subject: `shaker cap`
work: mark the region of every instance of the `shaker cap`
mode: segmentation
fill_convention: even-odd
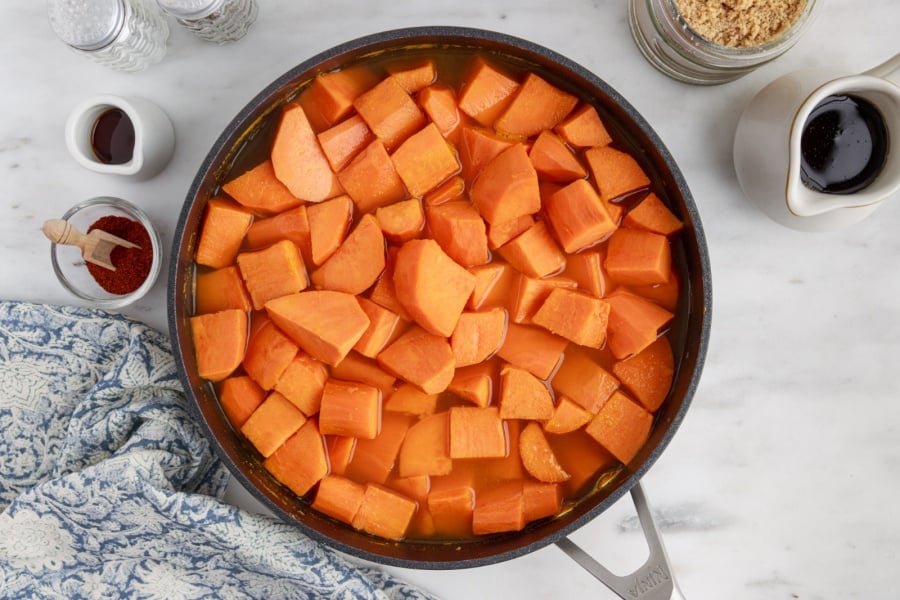
[[[199,19],[206,17],[221,7],[225,0],[157,0],[158,4],[167,12],[175,17],[188,20]]]
[[[75,48],[88,51],[101,49],[111,43],[122,29],[125,19],[125,8],[123,0],[48,0],[48,14],[51,27],[55,33],[62,41]]]

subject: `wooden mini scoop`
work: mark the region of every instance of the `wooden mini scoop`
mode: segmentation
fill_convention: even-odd
[[[45,222],[42,227],[43,234],[51,241],[58,244],[77,246],[81,248],[84,260],[96,264],[112,271],[116,270],[111,261],[110,252],[117,246],[122,246],[128,248],[140,248],[138,245],[99,229],[95,229],[86,235],[77,230],[68,222],[62,219],[50,219]]]

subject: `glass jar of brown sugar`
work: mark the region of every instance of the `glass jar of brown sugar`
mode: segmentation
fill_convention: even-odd
[[[726,0],[722,2],[704,2],[700,0],[629,0],[629,19],[631,31],[637,46],[648,61],[661,72],[674,79],[690,84],[711,85],[733,81],[781,55],[794,45],[810,22],[817,0],[773,0],[751,3],[744,0]]]

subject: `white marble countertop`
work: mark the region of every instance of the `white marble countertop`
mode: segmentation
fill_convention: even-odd
[[[625,2],[618,0],[575,0],[563,3],[533,0],[390,2],[335,0],[325,3],[261,0],[260,18],[244,40],[228,46],[207,45],[174,28],[164,61],[136,75],[112,72],[69,51],[50,32],[43,2],[4,2],[0,10],[0,157],[0,298],[72,304],[53,276],[40,222],[60,215],[74,203],[98,195],[124,196],[143,208],[157,224],[168,252],[180,207],[195,172],[222,128],[264,86],[294,65],[334,44],[382,30],[415,25],[461,25],[491,29],[532,40],[579,62],[612,85],[640,111],[665,142],[682,169],[696,199],[708,240],[714,283],[712,338],[703,378],[688,415],[670,446],[644,479],[679,585],[687,598],[742,599],[900,598],[896,566],[900,560],[900,221],[900,197],[886,202],[871,218],[847,230],[828,234],[799,233],[777,226],[742,197],[731,163],[731,140],[740,111],[753,94],[776,76],[805,65],[834,67],[852,74],[876,65],[899,51],[900,6],[895,0],[821,1],[818,17],[794,50],[739,81],[713,88],[689,87],[660,76],[639,54],[628,33]],[[85,171],[66,153],[62,130],[69,110],[86,96],[101,93],[144,96],[159,104],[175,123],[177,142],[173,162],[156,178],[138,183]],[[613,595],[554,546],[512,561],[467,571],[397,571],[443,598],[607,598]],[[631,505],[626,499],[577,532],[573,538],[616,572],[637,566],[647,553]],[[165,269],[152,292],[125,313],[166,330]]]

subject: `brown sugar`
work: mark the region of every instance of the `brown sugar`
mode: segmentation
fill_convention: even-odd
[[[754,47],[775,39],[795,23],[805,8],[808,0],[674,0],[676,6],[685,22],[699,35],[716,44],[732,47]]]

